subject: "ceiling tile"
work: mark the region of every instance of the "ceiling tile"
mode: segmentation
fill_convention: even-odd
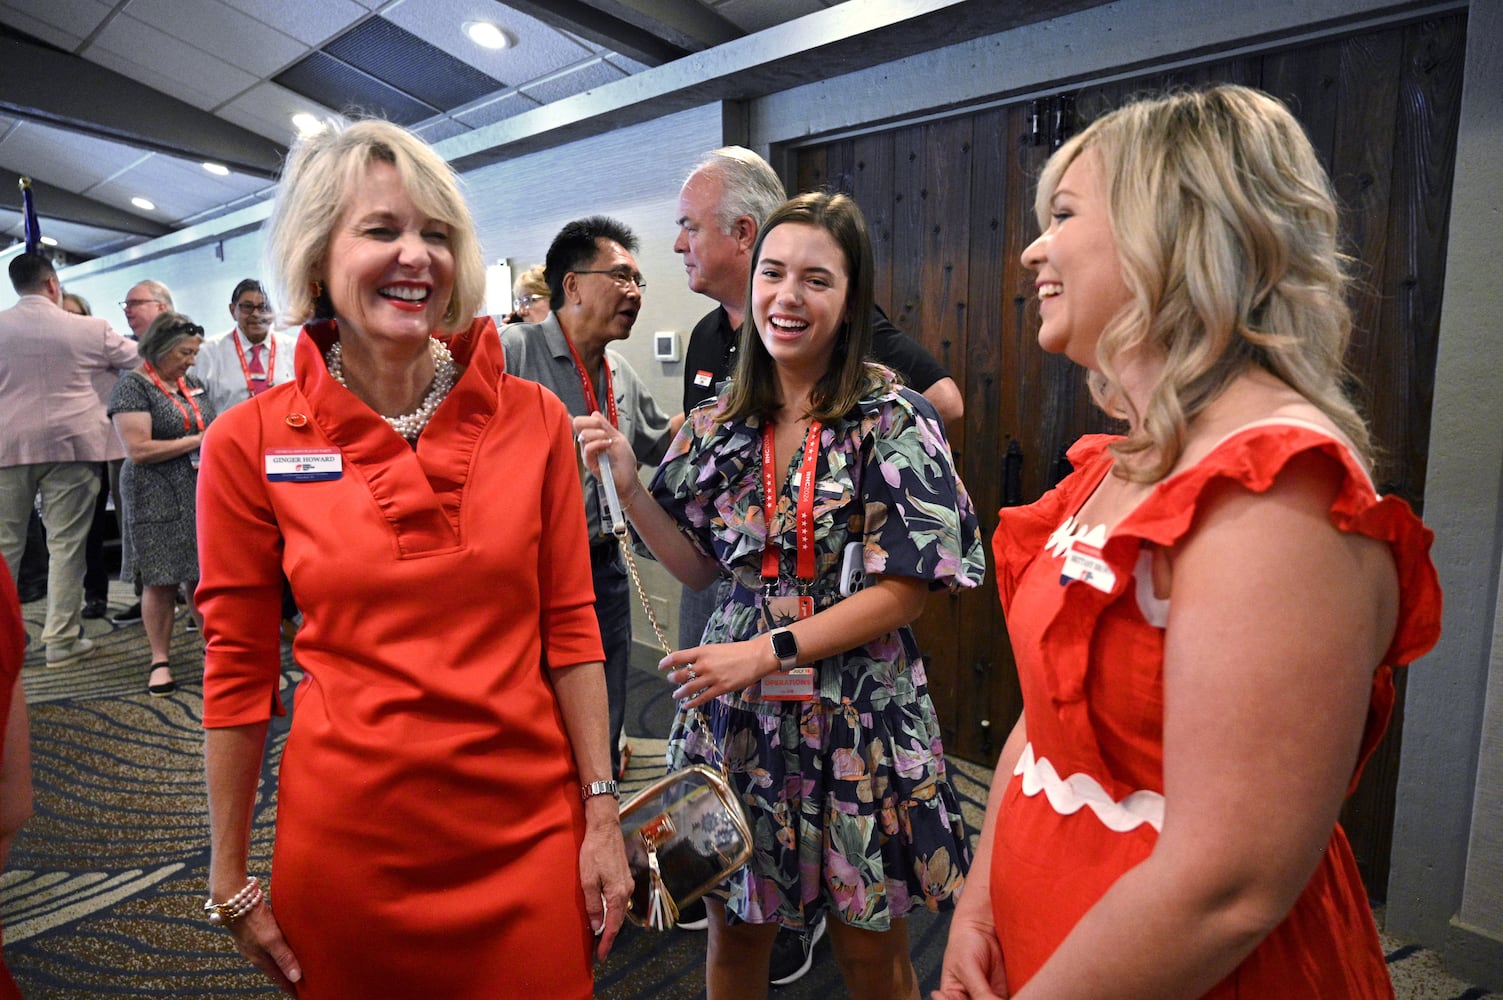
[[[348,65],[322,52],[315,52],[278,75],[273,82],[293,92],[348,114],[377,114],[399,124],[411,125],[432,116],[439,109],[423,103]]]
[[[379,17],[367,20],[324,46],[325,53],[426,104],[444,111],[472,102],[500,88],[501,82],[387,20]]]
[[[336,36],[370,14],[370,9],[380,4],[363,5],[352,0],[320,0],[313,2],[306,0],[221,0],[226,4],[288,36],[308,47],[316,47]]]
[[[271,82],[266,82],[255,86],[217,111],[219,115],[232,123],[262,135],[282,145],[290,144],[296,134],[290,120],[294,114],[307,112],[321,118],[336,115],[335,110]]]
[[[510,86],[514,86],[585,58],[596,50],[570,35],[561,32],[542,21],[523,14],[493,0],[410,0],[384,12],[382,16],[428,42]],[[463,23],[469,20],[486,20],[497,24],[514,39],[515,44],[505,49],[488,50],[474,44],[463,33]]]
[[[453,116],[473,128],[479,128],[514,116],[541,106],[540,102],[519,92],[512,92],[496,99],[457,113]]]
[[[521,88],[523,93],[541,103],[549,103],[623,78],[626,74],[602,59],[597,58]]]
[[[37,38],[69,51],[75,51],[80,43],[111,13],[114,5],[100,0],[49,0],[45,3],[32,2],[28,3],[0,2],[0,17],[6,23]]]
[[[259,82],[258,78],[226,64],[220,59],[164,33],[153,26],[126,16],[115,18],[86,54],[91,60],[178,98],[200,109],[212,110]]]
[[[140,150],[121,144],[32,122],[22,122],[0,142],[0,160],[14,169],[26,172],[56,187],[75,192],[81,192],[139,161],[145,154]]]
[[[189,5],[177,0],[133,0],[128,8],[130,18],[147,25],[169,37],[177,39],[204,53],[213,53],[214,59],[257,77],[269,76],[287,63],[300,57],[306,47],[292,37],[218,0],[197,0]]]

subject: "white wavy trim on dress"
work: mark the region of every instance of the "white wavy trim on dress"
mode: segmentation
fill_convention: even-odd
[[[1113,799],[1103,786],[1088,774],[1078,772],[1062,780],[1048,758],[1035,758],[1031,742],[1025,746],[1013,774],[1022,776],[1022,792],[1032,798],[1043,792],[1052,808],[1060,815],[1073,815],[1084,807],[1090,808],[1107,828],[1120,833],[1129,832],[1146,823],[1157,832],[1161,832],[1164,810],[1164,795],[1148,790],[1134,791],[1119,802]]]

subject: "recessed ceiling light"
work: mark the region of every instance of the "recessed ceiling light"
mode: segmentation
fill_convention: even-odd
[[[155,204],[147,199],[138,196],[131,199],[131,203],[138,208],[147,211],[151,211],[156,208]]]
[[[230,172],[228,168],[222,164],[211,162],[204,162],[202,165],[203,169],[212,174],[219,176],[227,176]]]
[[[323,123],[318,116],[305,112],[292,115],[292,123],[300,136],[308,136],[320,132],[323,128]]]
[[[465,32],[472,41],[483,47],[491,49],[498,49],[505,48],[511,44],[511,39],[501,28],[493,23],[485,21],[466,21],[463,26]]]
[[[45,236],[40,238],[40,242],[44,245],[57,247],[58,243],[57,240],[51,237]]]

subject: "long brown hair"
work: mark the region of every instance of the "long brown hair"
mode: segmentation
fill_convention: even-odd
[[[846,321],[835,346],[830,366],[811,391],[809,416],[824,421],[836,419],[850,412],[875,381],[865,361],[872,345],[873,281],[873,256],[864,220],[857,204],[844,194],[819,192],[800,195],[783,203],[770,215],[760,231],[752,252],[753,265],[748,281],[746,300],[748,307],[739,334],[738,357],[724,407],[717,419],[723,422],[776,413],[782,404],[773,362],[757,330],[750,305],[763,245],[768,234],[778,226],[789,222],[810,225],[827,232],[842,250],[847,271]]]

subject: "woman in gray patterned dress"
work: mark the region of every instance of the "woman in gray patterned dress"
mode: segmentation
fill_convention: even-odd
[[[200,380],[188,373],[202,343],[203,329],[181,314],[167,310],[157,317],[138,342],[142,366],[118,380],[107,409],[127,453],[121,477],[124,512],[122,575],[126,580],[139,573],[143,585],[142,618],[152,654],[147,687],[152,696],[167,696],[177,689],[170,670],[169,651],[176,595],[180,585],[187,583],[188,610],[202,626],[192,593],[199,576],[196,539],[195,498],[199,449],[204,430],[216,415]]]

